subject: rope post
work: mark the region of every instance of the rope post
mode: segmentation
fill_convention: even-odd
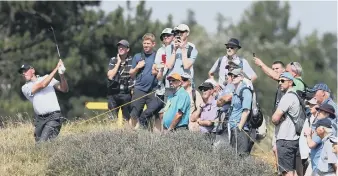
[[[118,116],[117,125],[119,129],[123,128],[123,116],[121,108],[118,113]]]

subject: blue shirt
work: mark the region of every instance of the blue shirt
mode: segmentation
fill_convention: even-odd
[[[176,60],[172,69],[169,69],[168,72],[167,76],[171,75],[173,73],[177,73],[181,75],[184,73],[187,73],[194,77],[194,73],[193,66],[189,69],[184,69],[183,65],[182,56],[182,51],[179,47],[176,51]],[[192,43],[188,42],[186,46],[186,50],[188,51],[189,46],[192,46],[193,48],[191,52],[190,58],[187,59],[191,61],[194,63],[197,57],[198,53],[197,49],[196,48]],[[166,50],[166,54],[167,62],[169,61],[172,53],[172,46],[174,45],[173,41],[172,44],[167,46],[165,50]],[[166,82],[166,88],[169,88],[169,83],[167,79]]]
[[[182,117],[180,121],[176,126],[177,127],[188,125],[189,121],[190,111],[190,98],[188,93],[182,86],[173,96],[169,96],[167,102],[167,103],[164,109],[163,122],[163,124],[165,128],[169,128],[177,112],[181,111],[183,113]]]
[[[156,52],[151,53],[153,54],[145,54],[145,66],[137,72],[135,80],[136,80],[135,84],[135,88],[144,92],[148,92],[154,89],[157,85],[157,81],[156,76],[152,75],[152,69],[155,59]],[[137,53],[134,57],[132,61],[132,68],[134,69],[139,61],[140,61],[144,58],[141,58],[141,53]]]
[[[310,154],[312,168],[313,172],[316,172],[317,167],[319,159],[320,159],[320,155],[323,147],[322,139],[319,136],[315,135],[312,138],[312,139],[316,144],[316,148],[311,149]]]
[[[243,99],[243,101],[240,100],[239,94],[242,88],[247,87],[247,86],[245,83],[241,82],[238,86],[234,93],[232,97],[231,105],[232,107],[232,111],[230,116],[229,119],[230,128],[232,129],[236,127],[239,123],[241,119],[243,110],[248,109],[246,110],[251,110],[252,99],[252,95],[251,91],[247,89],[243,91],[242,95]],[[247,130],[248,129],[247,122],[246,122],[243,128],[245,130]]]

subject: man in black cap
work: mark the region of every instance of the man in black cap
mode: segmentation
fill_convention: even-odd
[[[129,73],[132,65],[132,56],[128,55],[130,48],[128,40],[122,40],[117,43],[117,56],[110,59],[108,69],[107,75],[108,79],[108,93],[107,91],[108,99],[108,106],[109,110],[111,110],[118,107],[131,101],[131,90],[134,84],[134,80],[131,77]],[[130,103],[121,107],[123,116],[126,121],[129,121],[131,108]],[[111,118],[116,118],[118,114],[119,108],[111,112]]]
[[[235,64],[241,66],[239,67],[243,69],[243,71],[248,77],[252,82],[256,79],[257,79],[257,75],[251,67],[246,59],[238,57],[237,53],[240,48],[241,50],[241,47],[239,43],[239,39],[232,38],[225,44],[226,46],[226,55],[217,59],[212,68],[210,69],[209,73],[209,77],[210,79],[214,79],[214,73],[218,71],[219,78],[219,82],[218,80],[219,86],[217,87],[222,87],[226,81],[226,75],[227,75],[229,71],[229,67],[226,66],[228,66],[230,61],[234,62]]]
[[[68,85],[66,80],[64,76],[65,68],[61,59],[60,59],[56,67],[52,72],[48,75],[41,77],[35,74],[35,69],[31,66],[27,64],[23,64],[18,71],[25,79],[26,83],[22,87],[22,91],[25,96],[33,105],[34,110],[36,117],[34,122],[35,130],[34,134],[36,142],[46,141],[57,137],[60,131],[62,124],[62,120],[63,118],[61,113],[60,108],[55,91],[55,89],[62,92],[68,92]],[[54,78],[54,77],[58,70],[60,77],[61,81],[60,82]]]

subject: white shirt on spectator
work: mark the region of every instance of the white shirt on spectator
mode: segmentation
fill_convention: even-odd
[[[48,75],[46,75],[42,77],[37,76],[37,80],[33,82],[33,81],[28,82],[22,86],[22,91],[26,98],[31,102],[32,102],[34,110],[37,115],[42,115],[48,113],[50,113],[56,111],[60,111],[60,108],[57,97],[55,92],[54,85],[59,84],[59,81],[53,78],[49,85],[46,87],[40,90],[34,94],[32,94],[32,89],[33,85],[44,80]]]

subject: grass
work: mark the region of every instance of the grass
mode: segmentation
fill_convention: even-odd
[[[95,122],[79,124],[69,123],[64,125],[57,140],[51,143],[47,143],[36,146],[33,136],[34,127],[29,123],[21,123],[6,127],[0,130],[0,171],[1,175],[244,175],[273,175],[273,170],[270,163],[273,163],[272,156],[267,155],[256,148],[253,152],[256,159],[250,158],[243,160],[237,159],[232,150],[228,147],[225,151],[213,152],[211,147],[201,135],[188,133],[178,134],[160,135],[142,131],[133,132],[117,129],[116,122],[108,121],[97,121]],[[266,146],[264,139],[258,146]],[[261,159],[266,160],[262,163]]]

